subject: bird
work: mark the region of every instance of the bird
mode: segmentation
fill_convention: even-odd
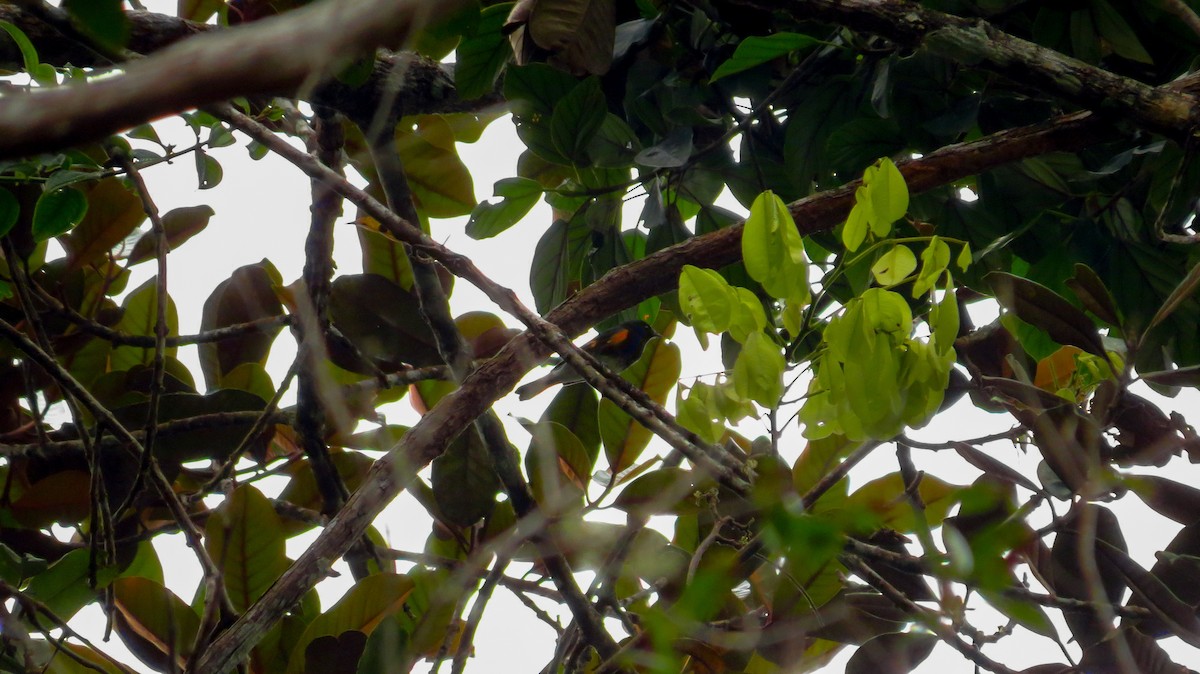
[[[603,332],[580,347],[595,357],[607,367],[617,372],[623,371],[639,359],[647,342],[657,334],[649,324],[642,320],[633,320],[621,324]],[[582,381],[582,376],[568,363],[564,361],[557,364],[547,375],[516,389],[520,400],[527,400],[557,384],[567,384]]]

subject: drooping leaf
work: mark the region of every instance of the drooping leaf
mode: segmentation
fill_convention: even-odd
[[[87,212],[83,219],[71,232],[64,242],[73,268],[79,268],[96,262],[119,244],[145,220],[146,216],[140,198],[116,178],[106,178],[86,187]]]
[[[173,209],[162,216],[163,230],[166,236],[168,251],[175,250],[189,239],[205,229],[211,217],[215,214],[212,208],[206,205],[186,207]],[[128,258],[127,264],[131,266],[154,258],[157,238],[154,232],[148,232],[139,238]]]
[[[632,466],[648,444],[652,434],[610,400],[601,400],[598,416],[601,436],[611,473],[615,475]],[[622,375],[635,386],[644,390],[651,399],[663,405],[669,391],[677,383],[681,367],[680,351],[678,346],[661,339],[653,339],[647,345],[640,359],[628,368]]]
[[[335,279],[330,290],[329,307],[330,317],[334,325],[357,349],[360,354],[386,371],[393,371],[406,363],[417,367],[442,363],[432,334],[421,316],[417,298],[384,277],[372,274],[341,276]],[[335,362],[348,369],[361,371],[349,358],[344,359],[334,351]]]
[[[213,560],[220,566],[227,594],[236,610],[243,611],[260,598],[290,564],[285,554],[285,542],[279,517],[269,501],[253,485],[242,485],[210,516],[206,525],[205,546]]]
[[[1005,272],[992,272],[986,278],[993,290],[999,303],[1022,320],[1044,331],[1059,344],[1076,346],[1090,353],[1103,357],[1106,352],[1094,323],[1080,310],[1051,290],[1040,284]]]
[[[443,515],[452,523],[462,527],[469,527],[488,515],[495,504],[495,496],[500,486],[492,458],[479,435],[471,429],[461,434],[433,461],[431,482],[434,496]]]
[[[1119,326],[1121,322],[1119,311],[1111,294],[1101,278],[1088,266],[1078,263],[1074,264],[1074,275],[1065,282],[1083,306],[1102,320],[1114,326]]]
[[[483,96],[494,88],[499,74],[512,57],[512,51],[502,31],[506,19],[514,3],[500,3],[483,8],[480,14],[478,23],[473,31],[464,37],[458,46],[455,67],[455,83],[458,95],[466,101]]]
[[[851,657],[846,666],[846,674],[907,674],[925,660],[939,640],[934,634],[919,632],[885,634],[874,638],[862,645]]]
[[[279,273],[268,260],[258,263],[237,268],[228,279],[219,283],[205,302],[201,318],[201,331],[207,331],[281,315],[283,307],[273,288],[282,285]],[[209,387],[216,388],[221,385],[222,377],[240,364],[248,362],[264,363],[273,341],[281,326],[277,324],[250,330],[240,335],[219,341],[202,344],[198,347],[202,372]]]
[[[847,507],[861,508],[877,517],[879,526],[885,526],[900,532],[912,532],[916,524],[915,513],[906,493],[906,486],[900,473],[893,473],[863,485],[849,496]],[[925,521],[932,527],[938,526],[950,509],[957,501],[961,487],[951,484],[929,475],[923,475],[916,492],[925,506],[924,513]]]
[[[397,151],[403,162],[407,179],[417,208],[425,217],[446,218],[469,214],[476,204],[472,175],[460,158],[455,148],[455,137],[453,128],[446,119],[438,115],[420,115],[401,119],[395,137]]]
[[[409,577],[390,573],[382,573],[369,576],[356,583],[334,606],[311,622],[295,645],[287,669],[288,674],[301,674],[307,671],[305,656],[310,643],[322,636],[338,636],[350,630],[356,630],[369,636],[383,620],[401,610],[414,588],[414,583]]]
[[[154,336],[158,318],[158,292],[156,280],[152,278],[130,294],[125,300],[121,319],[116,328],[125,334],[143,336]],[[128,370],[136,364],[150,364],[154,357],[154,349],[129,346],[121,346],[113,350],[111,358],[112,371]],[[165,312],[167,336],[178,335],[179,325],[178,311],[173,300],[168,296],[166,300]],[[177,347],[166,347],[163,355],[174,357],[177,352]]]
[[[138,652],[152,651],[165,663],[172,654],[176,660],[176,666],[182,667],[191,655],[200,623],[200,616],[186,603],[159,582],[141,577],[122,577],[112,583],[116,608],[119,614],[117,629],[124,639],[139,642],[142,647]]]
[[[591,474],[592,458],[578,438],[566,427],[553,422],[544,422],[531,427],[532,441],[525,455],[525,467],[535,498],[542,507],[555,512],[562,512],[576,505],[582,505]]]
[[[787,366],[780,347],[761,331],[750,332],[736,360],[732,378],[737,395],[743,399],[753,400],[766,408],[773,408],[777,406],[784,390],[783,375]]]
[[[764,192],[753,202],[742,236],[742,253],[747,272],[772,296],[803,304],[807,302],[810,292],[807,275],[808,264],[804,252],[803,241],[786,206],[779,197],[769,192]]]
[[[534,5],[528,19],[528,33],[536,45],[552,53],[552,60],[559,62],[570,72],[600,75],[608,71],[612,58],[616,25],[615,0],[565,0],[557,3],[542,3]]]

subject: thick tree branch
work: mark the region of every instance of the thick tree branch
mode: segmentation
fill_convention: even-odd
[[[982,20],[963,18],[924,8],[919,4],[902,0],[789,0],[769,3],[756,0],[738,0],[744,4],[774,11],[785,10],[797,17],[809,17],[836,22],[856,29],[878,34],[910,47],[924,46],[934,52],[956,62],[981,66],[1037,91],[1050,92],[1082,107],[1127,119],[1144,128],[1178,139],[1185,139],[1200,123],[1200,109],[1194,96],[1175,90],[1153,86],[1120,76],[1001,31]]]
[[[425,0],[371,0],[347,4],[326,0],[271,18],[223,30],[208,31],[166,47],[148,57],[123,66],[121,74],[80,85],[45,88],[5,96],[0,107],[0,157],[15,157],[84,143],[163,116],[242,95],[308,95],[356,57],[372,53],[376,46],[400,46],[413,29],[456,10],[460,3]],[[404,68],[420,60],[410,55],[398,65]],[[435,84],[453,91],[444,78]],[[422,71],[427,77],[434,73],[427,68]]]

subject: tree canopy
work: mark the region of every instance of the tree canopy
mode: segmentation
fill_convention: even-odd
[[[1197,199],[1200,195],[1200,25],[1195,0],[517,0],[180,0],[174,15],[148,11],[135,0],[0,1],[0,158],[0,672],[131,672],[65,623],[93,601],[148,668],[197,674],[408,671],[425,659],[463,671],[494,591],[514,592],[559,635],[545,672],[811,672],[850,650],[846,672],[911,672],[942,642],[981,672],[1181,672],[1159,640],[1200,647],[1200,490],[1177,479],[1200,455],[1200,439],[1186,417],[1157,402],[1200,385]],[[222,190],[223,160],[276,154],[312,181],[308,231],[277,244],[305,258],[301,278],[285,280],[269,259],[237,269],[199,306],[175,305],[170,270],[215,213],[205,204],[160,211],[143,177],[167,162],[193,161],[199,190]],[[530,307],[444,241],[449,219],[466,217],[465,234],[496,244],[543,199],[553,210],[532,251]],[[582,375],[514,438],[492,407],[552,352]],[[475,142],[488,124],[512,124],[525,148],[516,170],[480,204],[457,144]],[[640,318],[658,331],[632,366],[617,374],[571,338]],[[380,511],[403,490],[427,510],[424,550],[394,549],[374,525]],[[153,539],[182,532],[204,573],[191,597],[166,587]],[[721,354],[723,372],[683,380],[677,336],[688,330]],[[964,427],[933,441],[910,430],[972,408],[1006,420],[997,434]],[[344,558],[355,580],[343,599],[324,607],[313,589]],[[1163,550],[1131,549],[1124,534],[1149,525],[1179,530]],[[475,285],[496,307],[454,315],[450,303],[457,283]],[[187,148],[163,142],[151,121],[179,115],[196,134]],[[331,259],[336,221],[339,242],[360,247],[363,273],[337,273]],[[411,428],[380,422],[378,407],[408,397],[421,416]],[[1054,643],[1062,657],[1030,663],[1011,644],[1021,638]],[[283,340],[298,350],[290,371],[276,382],[263,365]],[[886,475],[865,481],[854,472],[867,455],[895,454]],[[968,484],[938,476],[949,455],[973,467]],[[1117,506],[1137,499],[1154,512],[1154,524],[1127,518]],[[286,540],[316,528],[320,534],[293,560]],[[973,619],[983,606],[1008,622],[997,632]],[[180,312],[201,315],[201,332],[180,335]],[[156,270],[143,286],[128,288],[135,265]],[[1036,472],[1013,467],[1027,453],[1038,458]],[[198,369],[178,358],[196,348]]]

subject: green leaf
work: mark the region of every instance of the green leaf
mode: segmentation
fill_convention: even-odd
[[[878,283],[883,286],[892,286],[903,282],[917,267],[916,255],[905,245],[895,245],[872,265],[871,271]]]
[[[1143,334],[1148,333],[1170,316],[1187,300],[1192,296],[1200,285],[1200,261],[1191,267],[1186,275],[1174,288],[1163,302],[1150,321]]]
[[[500,180],[495,184],[494,195],[502,198],[499,203],[482,202],[475,207],[466,226],[466,233],[474,239],[486,239],[501,233],[521,220],[537,202],[543,193],[543,187],[535,181],[527,178],[514,177]]]
[[[696,382],[688,391],[687,397],[683,398],[683,387],[677,389],[676,402],[676,419],[683,427],[696,433],[709,442],[716,442],[724,435],[725,429],[720,422],[721,414],[717,407],[715,387],[703,382]]]
[[[598,393],[589,386],[563,386],[555,396],[539,421],[539,424],[551,422],[564,426],[581,442],[589,458],[588,465],[593,466],[599,454],[601,442],[597,416],[598,406]]]
[[[123,48],[129,38],[130,30],[129,22],[122,8],[123,0],[64,0],[63,6],[71,16],[77,26],[86,34],[109,48]]]
[[[402,159],[414,201],[422,215],[431,218],[448,218],[469,214],[476,204],[473,177],[457,153],[454,128],[443,115],[420,115],[403,118],[398,125],[395,138],[397,151]]]
[[[862,198],[864,188],[859,188],[856,193],[856,203],[852,208],[843,227],[842,236],[843,244],[849,253],[856,251],[865,240],[871,218],[869,202]]]
[[[68,187],[43,193],[35,205],[32,228],[34,240],[40,242],[64,234],[83,221],[88,209],[88,201],[82,192],[74,188]]]
[[[206,228],[211,218],[215,213],[209,205],[185,207],[173,209],[162,216],[161,220],[166,237],[168,251],[175,250],[185,242]],[[155,258],[157,237],[151,230],[138,239],[127,261],[130,266]]]
[[[500,486],[492,458],[478,433],[470,428],[457,437],[432,463],[431,482],[434,495],[439,508],[451,523],[468,528],[491,513],[495,505],[495,496]]]
[[[876,218],[872,225],[872,229],[876,236],[885,237],[890,230],[891,224],[900,219],[908,212],[909,194],[904,178],[890,158],[884,157],[874,167],[869,167],[864,177],[864,182],[870,191],[872,204],[872,212]]]
[[[921,255],[921,269],[913,286],[912,295],[915,298],[919,297],[934,288],[941,276],[948,268],[950,261],[950,248],[940,237],[934,235]]]
[[[1116,54],[1135,62],[1147,64],[1153,64],[1153,60],[1137,36],[1135,32],[1115,8],[1106,0],[1091,0],[1092,10],[1092,16],[1098,33]]]
[[[57,77],[52,66],[40,63],[36,48],[21,29],[7,21],[0,21],[0,28],[7,32],[20,51],[24,62],[25,69],[35,81],[44,86],[57,85]]]
[[[586,225],[584,214],[579,213],[569,221],[557,220],[551,224],[536,245],[530,270],[530,286],[538,312],[544,314],[567,298],[572,293],[572,286],[580,283],[580,279],[583,257],[593,244],[592,230]]]
[[[123,304],[124,311],[116,329],[126,334],[142,336],[154,336],[158,317],[157,296],[158,298],[156,279],[152,277],[127,296]],[[122,371],[127,370],[138,364],[152,364],[154,356],[154,349],[122,345],[112,351],[111,362],[112,371]],[[169,295],[166,299],[166,319],[168,335],[178,335],[179,323],[178,313],[174,302]],[[174,357],[178,351],[177,347],[167,347],[164,351],[164,355]]]
[[[731,286],[718,272],[689,265],[684,265],[679,278],[679,300],[680,306],[689,323],[697,329],[712,333],[724,332],[732,322],[732,318],[735,310],[734,305],[738,300]]]
[[[20,212],[20,204],[14,195],[7,189],[0,187],[0,237],[8,234],[15,225],[18,219]]]
[[[1075,273],[1065,283],[1073,292],[1084,308],[1090,311],[1103,321],[1115,326],[1121,325],[1121,321],[1119,311],[1111,294],[1101,278],[1089,267],[1080,263],[1076,263],[1073,268]]]
[[[766,36],[753,36],[745,38],[738,46],[733,55],[719,66],[710,78],[711,83],[728,76],[751,68],[789,53],[823,43],[822,41],[807,35],[787,32],[781,32]]]
[[[25,589],[23,593],[45,605],[60,619],[69,620],[81,608],[96,599],[96,593],[109,585],[120,574],[116,568],[104,567],[97,570],[95,590],[90,585],[89,577],[90,555],[88,549],[77,549],[66,554],[53,564],[45,571],[33,577]]]
[[[591,475],[593,457],[588,452],[581,441],[566,427],[553,422],[542,422],[531,428],[532,440],[524,461],[531,488],[538,503],[551,512],[562,512],[566,509],[582,506]]]
[[[205,546],[212,558],[220,567],[226,591],[235,610],[242,612],[261,597],[290,565],[285,553],[285,541],[280,520],[269,500],[251,485],[243,484],[236,489],[225,502],[210,515],[205,528]]]
[[[901,475],[897,472],[868,482],[850,495],[845,507],[869,513],[875,518],[872,528],[886,526],[902,533],[911,533],[916,529],[917,523],[913,507],[907,495],[907,488]],[[924,473],[916,491],[924,506],[924,519],[931,528],[939,526],[950,510],[958,501],[962,488]]]
[[[407,576],[390,573],[381,573],[371,575],[359,581],[332,607],[310,623],[294,646],[287,669],[288,674],[300,674],[305,672],[305,655],[308,645],[321,636],[338,636],[347,631],[359,631],[369,636],[384,619],[400,611],[414,591],[414,581]]]
[[[773,408],[777,406],[783,393],[783,374],[786,367],[786,362],[778,345],[760,331],[750,334],[736,360],[732,377],[736,392],[741,398],[753,400],[766,408]]]
[[[565,96],[577,86],[577,80],[566,72],[541,63],[536,63],[523,66],[509,68],[505,75],[504,84],[504,98],[511,104],[515,117],[527,117],[533,115],[549,118],[559,100]]]
[[[973,260],[971,250],[969,244],[964,243],[961,251],[956,260],[956,264],[962,271],[966,271],[969,267]]]
[[[641,142],[636,134],[622,118],[611,113],[606,113],[603,122],[597,130],[586,150],[592,166],[614,168],[625,168],[632,165],[636,157],[643,150]]]
[[[959,312],[955,292],[948,288],[942,300],[931,309],[929,318],[932,334],[932,343],[941,355],[947,354],[953,347],[959,328]]]
[[[224,0],[178,0],[177,14],[180,18],[200,23],[206,22],[220,10],[225,8]]]
[[[594,76],[583,80],[555,105],[550,124],[551,139],[560,154],[580,166],[588,166],[589,158],[586,151],[594,136],[604,122],[607,111],[607,102],[601,87],[599,78]]]
[[[494,89],[498,76],[512,57],[512,49],[503,32],[503,26],[514,4],[510,2],[488,6],[481,11],[479,23],[474,31],[458,44],[454,72],[457,95],[463,100],[471,100],[489,93]]]
[[[750,276],[761,284],[766,291],[774,297],[802,304],[807,303],[810,296],[807,274],[808,264],[804,252],[803,240],[786,206],[780,198],[768,190],[759,195],[752,204],[742,235],[742,250],[745,267]]]
[[[200,149],[197,149],[195,153],[195,163],[198,182],[198,189],[204,190],[216,187],[221,181],[223,177],[223,170],[219,162]]]

